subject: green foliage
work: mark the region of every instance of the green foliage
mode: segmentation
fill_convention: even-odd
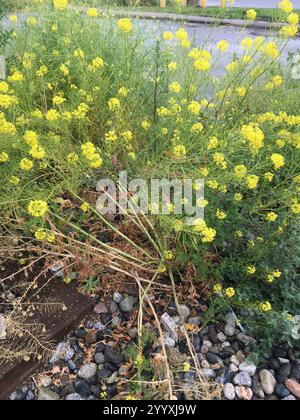
[[[297,113],[300,107],[299,85],[290,76],[290,68],[281,64],[279,57],[286,40],[281,38],[275,44],[261,38],[243,40],[240,57],[219,47],[212,51],[209,46],[194,49],[184,29],[179,30],[172,43],[160,36],[153,42],[146,31],[140,31],[137,24],[126,20],[119,22],[109,16],[93,18],[70,9],[60,12],[50,8],[17,24],[13,41],[6,52],[10,64],[7,84],[2,84],[0,123],[0,170],[2,182],[0,192],[0,217],[3,233],[14,229],[20,234],[46,243],[56,229],[67,235],[71,226],[95,241],[88,229],[89,214],[82,201],[94,206],[87,190],[93,189],[99,178],[114,178],[120,170],[127,170],[130,178],[142,178],[149,182],[152,178],[205,179],[205,221],[197,220],[193,226],[186,224],[185,214],[157,216],[153,222],[157,238],[155,269],[159,272],[171,270],[184,275],[187,265],[194,266],[195,280],[207,283],[218,288],[221,309],[229,305],[249,311],[252,315],[244,320],[268,343],[282,333],[282,329],[300,310],[300,299],[297,290],[299,259],[299,185],[300,117]],[[230,64],[218,79],[211,73],[219,64],[221,54],[225,54]],[[91,294],[98,285],[98,280],[90,277],[83,287]],[[71,209],[64,208],[62,197],[72,197]],[[41,216],[32,207],[32,203],[45,210]]]
[[[82,287],[84,291],[88,294],[92,294],[95,293],[95,292],[99,286],[99,279],[91,276],[89,277],[83,281],[83,285]]]

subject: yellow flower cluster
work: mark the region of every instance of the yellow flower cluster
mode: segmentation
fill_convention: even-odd
[[[67,0],[53,0],[53,5],[56,10],[61,11],[65,10],[68,6],[69,5],[69,1]]]
[[[99,152],[96,148],[94,144],[91,142],[87,142],[82,145],[81,148],[83,156],[89,161],[89,166],[93,169],[97,169],[101,167],[103,163],[103,160]]]
[[[242,126],[241,131],[242,134],[245,139],[249,141],[250,148],[253,153],[257,153],[263,146],[264,136],[265,138],[264,134],[261,129],[257,126],[250,124],[251,125],[246,125]]]
[[[28,212],[31,216],[38,217],[44,217],[45,215],[49,210],[49,208],[47,202],[40,200],[31,200],[28,206]]]
[[[119,19],[118,24],[118,28],[125,33],[130,33],[132,30],[132,24],[130,19],[126,18],[121,18],[123,19]]]
[[[202,237],[202,242],[204,243],[208,243],[213,242],[216,237],[217,233],[217,232],[215,229],[211,228],[208,227],[206,223],[203,219],[198,219],[200,220],[196,220],[194,224],[195,224],[194,231],[200,233]]]

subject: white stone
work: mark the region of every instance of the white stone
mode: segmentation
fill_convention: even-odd
[[[169,334],[172,339],[176,342],[178,341],[177,326],[175,322],[172,319],[167,313],[164,313],[161,318],[161,322],[164,327]]]
[[[234,377],[233,382],[236,385],[248,387],[251,387],[252,385],[252,380],[250,376],[247,372],[240,372]]]
[[[251,363],[246,361],[246,362],[241,363],[239,366],[239,370],[242,372],[247,372],[250,376],[254,376],[256,372],[257,368],[254,364]]]
[[[6,330],[6,321],[3,315],[0,315],[0,340],[5,340],[7,335]]]
[[[259,375],[262,387],[264,391],[267,395],[272,395],[274,392],[277,382],[275,378],[272,373],[268,370],[266,369],[264,369],[260,371]]]
[[[226,336],[231,337],[235,335],[236,331],[235,327],[232,326],[227,324],[224,329],[224,334],[225,332]]]
[[[164,345],[167,347],[175,347],[175,340],[174,340],[170,337],[165,337],[163,341],[164,341]]]
[[[252,399],[253,397],[253,392],[251,389],[251,388],[243,386],[236,386],[235,389],[236,394],[239,399],[242,400],[248,400],[248,401]]]
[[[225,384],[224,389],[223,388],[224,395],[227,400],[234,400],[236,396],[235,389],[234,385],[230,383],[226,383],[228,384]]]
[[[230,359],[230,362],[237,366],[239,366],[241,362],[237,359],[236,355],[232,355]]]
[[[227,339],[226,335],[223,333],[221,332],[217,334],[217,337],[220,342],[225,342]]]
[[[78,377],[82,379],[86,379],[87,380],[93,377],[97,372],[98,368],[97,364],[93,363],[88,363],[90,364],[84,365],[79,369],[78,373]]]
[[[178,311],[180,316],[182,317],[184,321],[190,316],[190,309],[185,305],[179,305]]]
[[[226,349],[224,348],[230,347],[230,342],[225,341],[225,343],[224,341],[221,345],[221,349]]]
[[[235,328],[236,326],[237,317],[236,316],[233,312],[229,312],[225,317],[225,321],[227,325],[232,327]]]
[[[239,369],[235,364],[231,363],[229,366],[229,372],[232,373],[236,373],[240,370]]]

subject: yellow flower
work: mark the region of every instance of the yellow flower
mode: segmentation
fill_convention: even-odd
[[[14,83],[21,82],[25,79],[24,78],[23,74],[19,71],[15,71],[12,75],[8,77],[8,79],[9,81]]]
[[[118,100],[120,99],[115,98],[111,98],[108,102],[108,106],[111,111],[115,111],[119,109],[121,105],[120,101]]]
[[[180,41],[182,41],[188,39],[188,35],[185,29],[183,28],[178,28],[180,29],[176,31],[176,39]]]
[[[40,146],[36,145],[30,149],[29,154],[34,158],[39,160],[44,158],[46,154],[44,149]]]
[[[202,58],[197,59],[194,64],[195,69],[200,71],[204,71],[205,72],[210,70],[211,66],[210,62],[207,60],[201,57]]]
[[[173,61],[168,64],[168,69],[171,71],[176,71],[178,66],[177,67],[177,63]]]
[[[86,202],[84,202],[81,206],[80,208],[82,212],[86,213],[90,211],[90,205]]]
[[[15,23],[17,22],[18,18],[16,15],[10,15],[9,18],[10,22]]]
[[[45,116],[46,120],[50,121],[51,122],[57,121],[59,118],[59,114],[56,110],[52,109],[48,110]]]
[[[226,219],[226,217],[227,217],[225,212],[224,212],[219,209],[217,209],[216,215],[217,219],[222,220]]]
[[[100,68],[103,68],[104,66],[104,61],[103,59],[99,57],[95,57],[92,61],[91,66],[90,64],[89,69],[94,71]]]
[[[142,121],[141,125],[144,130],[147,131],[148,131],[150,127],[150,123],[148,121],[144,120],[145,121]]]
[[[232,73],[236,71],[239,67],[239,63],[237,61],[233,61],[226,66],[226,70],[228,73]]]
[[[173,33],[169,31],[165,31],[167,32],[164,32],[163,36],[164,40],[169,41],[173,40]]]
[[[189,372],[191,370],[191,366],[188,362],[184,362],[183,367],[183,372]]]
[[[87,11],[87,15],[90,17],[95,18],[99,16],[99,13],[97,9],[95,8],[89,8]]]
[[[241,231],[237,231],[236,230],[235,235],[237,238],[242,238],[243,237],[243,233]]]
[[[264,53],[268,56],[272,58],[277,58],[280,54],[280,52],[275,42],[268,42],[264,47]]]
[[[247,49],[248,49],[252,48],[253,44],[253,40],[249,37],[244,38],[241,42],[241,46]]]
[[[271,158],[270,158],[274,166],[274,169],[277,170],[281,168],[285,165],[285,160],[283,155],[276,153],[272,155]]]
[[[174,255],[172,251],[170,250],[166,251],[165,250],[164,257],[167,261],[168,260],[172,260],[174,257]]]
[[[240,193],[236,193],[234,196],[234,199],[238,202],[242,201],[243,197],[244,196]]]
[[[107,141],[114,142],[118,139],[118,137],[115,131],[116,130],[112,130],[105,133],[105,138]]]
[[[300,204],[297,199],[294,199],[292,202],[291,209],[292,213],[296,214],[300,214]]]
[[[204,207],[208,206],[209,203],[208,200],[204,199],[198,199],[196,204],[197,204],[198,207],[206,208]]]
[[[226,40],[222,40],[218,42],[217,47],[220,52],[227,52],[229,48],[229,44]]]
[[[250,146],[251,150],[255,153],[260,150],[263,146],[264,136],[265,138],[264,134],[260,128],[251,124],[247,125],[243,125],[241,129],[241,133],[245,139],[249,141]]]
[[[85,56],[85,54],[83,50],[79,48],[75,50],[73,55],[74,55],[75,58],[82,58],[82,60]]]
[[[49,233],[46,239],[47,242],[50,243],[54,243],[56,238],[54,233]]]
[[[39,77],[44,77],[48,72],[48,68],[44,65],[43,65],[39,68],[40,69],[36,71],[36,75]]]
[[[282,274],[282,272],[278,270],[276,270],[271,274],[276,278],[280,278]]]
[[[21,160],[19,164],[20,169],[25,170],[23,171],[28,171],[32,169],[33,167],[33,162],[30,160],[26,158],[25,158]]]
[[[264,312],[268,312],[272,310],[272,306],[270,302],[266,301],[262,303],[261,302],[260,309]]]
[[[288,14],[289,13],[293,11],[293,3],[289,0],[282,0],[278,5],[279,8],[283,11]]]
[[[68,6],[69,1],[67,0],[53,0],[53,5],[55,9],[61,11],[65,10]]]
[[[174,93],[180,93],[181,89],[181,87],[179,83],[178,82],[174,82],[169,85],[169,90]]]
[[[9,85],[4,81],[0,81],[0,92],[3,93],[8,93],[9,91]]]
[[[28,26],[32,26],[33,27],[37,25],[37,19],[35,17],[31,16],[32,17],[28,17],[26,21],[26,22]]]
[[[183,158],[185,157],[187,153],[186,149],[184,145],[178,145],[176,146],[175,146],[173,150],[175,158]]]
[[[15,176],[12,176],[9,181],[12,185],[17,186],[20,182],[20,178]]]
[[[264,174],[264,178],[269,182],[272,182],[274,178],[275,175],[271,172],[268,172]]]
[[[118,22],[118,28],[122,31],[126,33],[128,33],[132,31],[132,24],[130,19],[126,18],[120,18]]]
[[[227,288],[225,291],[225,296],[229,298],[230,298],[234,297],[236,293],[234,289],[235,288],[229,287],[231,288]]]
[[[270,222],[275,222],[277,220],[278,216],[275,212],[269,212],[266,217],[266,220]]]
[[[222,286],[220,284],[216,284],[215,286],[214,284],[213,291],[214,293],[218,293],[222,292]]]
[[[53,97],[53,105],[59,105],[63,104],[66,100],[63,96],[59,95],[57,95]]]
[[[208,148],[208,150],[211,150],[217,148],[219,144],[219,141],[217,137],[214,136],[209,139]]]
[[[253,189],[257,188],[259,180],[259,177],[255,175],[250,175],[248,176],[247,177],[247,184],[249,189]]]
[[[238,96],[243,97],[246,95],[247,91],[247,90],[244,86],[240,86],[236,88],[236,93],[237,91]]]
[[[129,89],[124,86],[122,87],[118,90],[118,95],[119,95],[123,97],[127,97],[129,92]]]
[[[253,9],[249,9],[248,11],[247,9],[246,15],[248,20],[254,21],[255,20],[257,16],[257,12]]]
[[[285,37],[294,37],[298,32],[298,24],[293,24],[295,25],[289,25],[283,26],[280,30],[280,34]]]
[[[72,164],[73,164],[77,162],[78,162],[79,158],[79,156],[75,153],[74,152],[70,153],[67,157],[67,161]]]
[[[208,187],[214,190],[218,189],[219,184],[217,180],[213,179],[209,180],[207,182]]]
[[[256,273],[256,267],[254,266],[248,266],[246,272],[247,270],[247,274],[252,275]]]
[[[98,169],[102,166],[103,162],[103,160],[100,155],[101,154],[97,153],[90,159],[90,168],[94,169]]]
[[[199,115],[199,114],[201,110],[201,105],[200,103],[196,101],[192,101],[188,106],[188,108],[189,112],[193,114],[194,115]]]
[[[235,166],[234,170],[235,176],[239,179],[244,179],[247,174],[247,169],[245,165],[238,165],[236,166]]]
[[[46,239],[47,235],[47,231],[45,229],[41,228],[39,228],[35,233],[35,238],[40,241],[44,241]]]
[[[299,15],[296,13],[293,13],[289,14],[289,15],[287,19],[288,23],[292,25],[297,25],[299,22]]]
[[[28,206],[28,213],[33,216],[36,217],[43,217],[48,211],[49,210],[47,202],[40,200],[31,200]]]
[[[205,243],[209,243],[213,242],[217,234],[217,231],[215,229],[207,227],[206,227],[201,231],[202,237],[202,242]]]
[[[9,155],[7,153],[3,152],[1,153],[0,154],[0,164],[3,163],[7,162],[9,159]]]
[[[60,66],[60,70],[61,72],[64,76],[68,76],[69,74],[69,67],[68,69],[67,65],[63,64]]]
[[[202,132],[204,128],[202,123],[198,122],[200,123],[196,123],[191,127],[191,131],[192,133],[196,133],[198,134]]]

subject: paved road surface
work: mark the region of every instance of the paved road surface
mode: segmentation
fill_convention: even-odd
[[[274,40],[282,45],[276,33],[265,30],[259,30],[247,28],[242,29],[234,26],[218,26],[191,24],[184,25],[185,26],[189,35],[193,42],[197,47],[202,47],[204,46],[212,50],[213,54],[217,54],[216,43],[222,39],[226,39],[230,44],[230,52],[222,55],[218,63],[218,66],[213,69],[213,73],[217,75],[223,74],[225,66],[230,62],[234,53],[239,56],[244,52],[240,45],[241,40],[246,37],[250,37],[253,38],[261,35],[264,36],[269,40]],[[158,36],[160,37],[163,32],[167,30],[176,31],[181,25],[178,23],[167,21],[151,21],[141,19],[138,23],[142,29],[144,31],[149,34],[148,39],[152,42]],[[280,61],[285,64],[290,53],[300,52],[300,42],[298,38],[290,41],[286,47]]]
[[[236,7],[259,8],[274,8],[278,7],[280,0],[235,0],[234,5],[232,5]],[[219,6],[220,4],[220,0],[208,0],[208,6]],[[293,3],[295,8],[300,9],[300,0],[294,0]],[[227,5],[230,6],[230,4]]]

